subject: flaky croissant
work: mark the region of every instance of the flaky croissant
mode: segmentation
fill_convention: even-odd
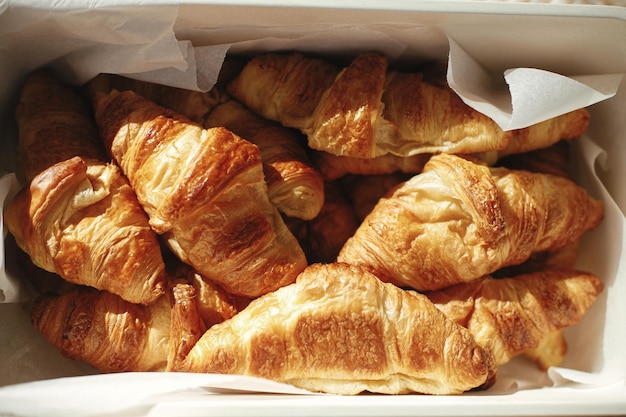
[[[148,220],[128,182],[117,166],[108,163],[94,124],[85,111],[82,103],[75,92],[63,85],[49,73],[37,72],[27,79],[18,107],[19,144],[28,182],[10,203],[5,212],[6,224],[20,248],[29,254],[34,264],[47,271],[56,273],[69,282],[107,290],[135,303],[151,303],[164,293],[166,276],[160,246],[156,235],[149,227]]]
[[[72,291],[59,295],[47,293],[39,296],[32,307],[31,317],[34,327],[41,332],[48,341],[59,349],[64,356],[87,362],[102,372],[145,371],[162,371],[166,369],[170,350],[171,318],[170,298],[164,296],[149,306],[130,303],[111,293],[86,287],[78,287]]]
[[[456,156],[441,154],[432,157],[422,172],[400,186],[389,196],[380,200],[339,254],[338,260],[365,267],[383,280],[422,291],[440,289],[457,283],[470,281],[491,273],[505,266],[523,263],[532,253],[555,250],[577,242],[584,232],[597,226],[602,219],[603,209],[601,203],[589,196],[585,190],[565,178],[541,174],[481,166]]]
[[[317,151],[312,151],[312,158],[325,180],[334,180],[350,175],[386,175],[398,173],[415,174],[420,173],[431,154],[420,154],[404,157],[391,154],[387,154],[372,158],[360,158],[334,155],[327,152]]]
[[[544,371],[553,366],[560,366],[567,353],[568,347],[564,333],[564,329],[558,329],[545,334],[536,347],[531,348],[523,352],[525,356],[529,358],[536,363],[538,368]]]
[[[196,288],[190,283],[184,280],[170,283],[170,340],[167,359],[167,365],[165,370],[168,371],[178,368],[193,347],[202,336],[208,327],[203,318],[200,309]]]
[[[370,175],[348,175],[342,178],[341,181],[346,195],[350,201],[360,222],[362,222],[365,218],[373,209],[381,198],[383,197],[397,186],[411,178],[411,174],[393,173],[392,174]]]
[[[107,95],[98,95],[95,100],[95,115],[106,147],[124,171],[149,217],[152,228],[164,237],[172,251],[184,262],[190,265],[202,275],[218,283],[229,293],[253,298],[294,281],[296,276],[306,265],[306,258],[297,241],[285,225],[278,211],[269,200],[259,150],[255,145],[242,139],[224,128],[206,129],[130,91],[120,92],[114,91]]]
[[[226,98],[215,87],[206,92],[197,91],[173,87],[165,85],[133,79],[115,74],[99,74],[86,85],[87,92],[92,97],[99,93],[106,94],[113,90],[123,91],[130,90],[156,103],[188,118],[197,123],[202,124],[209,113]]]
[[[187,265],[181,264],[176,271],[176,275],[193,286],[196,300],[196,304],[199,314],[203,321],[207,329],[214,325],[232,317],[248,305],[250,300],[244,297],[232,295],[227,292],[217,284],[202,276]]]
[[[495,279],[488,277],[472,282],[459,284],[445,289],[428,293],[428,298],[451,320],[469,329],[477,343],[492,353],[498,365],[508,362],[511,357],[531,349],[536,349],[540,347],[542,340],[554,332],[578,323],[603,289],[603,283],[593,274],[572,270],[548,270],[509,278]]]
[[[303,271],[296,282],[257,299],[235,317],[209,329],[196,344],[180,367],[180,371],[244,374],[276,380],[314,391],[342,394],[356,394],[363,391],[386,393],[420,392],[434,394],[460,393],[484,384],[489,374],[488,357],[475,343],[467,330],[446,319],[425,296],[383,283],[372,275],[356,267],[345,264],[314,264]]]
[[[498,160],[497,165],[511,169],[524,170],[549,174],[563,177],[573,179],[573,175],[571,153],[571,143],[567,141],[561,141],[548,147],[527,152],[509,155]]]
[[[5,211],[5,221],[18,246],[28,253],[34,264],[47,271],[56,273],[69,282],[107,290],[118,295],[131,302],[146,304],[153,302],[164,293],[166,276],[159,243],[155,234],[148,225],[148,219],[138,203],[135,194],[117,166],[110,164],[88,165],[79,156],[54,165],[35,177],[29,184],[20,190]]]
[[[590,114],[583,109],[545,121],[538,125],[510,132],[503,131],[494,121],[469,107],[449,88],[425,82],[423,73],[404,73],[388,70],[387,57],[376,53],[366,53],[359,55],[347,66],[340,70],[322,60],[295,54],[267,54],[252,58],[228,87],[229,93],[260,115],[298,129],[307,135],[309,147],[340,156],[372,158],[389,153],[400,156],[409,156],[421,153],[455,153],[464,154],[496,152],[496,156],[545,147],[560,140],[578,137],[586,130]]]
[[[298,219],[286,219],[287,225],[299,241],[307,257],[308,263],[326,263],[335,261],[339,252],[349,237],[353,235],[359,224],[359,220],[351,203],[346,197],[344,189],[338,181],[325,181],[325,199],[323,207],[315,218],[307,221]]]
[[[204,122],[204,128],[218,127],[222,126],[245,139],[250,141],[258,146],[260,151],[270,199],[282,213],[286,216],[309,220],[317,216],[324,202],[324,186],[322,176],[310,161],[303,145],[303,141],[298,132],[257,116],[238,102],[234,100],[230,100],[213,109]]]
[[[197,309],[194,287],[183,281],[171,283],[167,295],[147,306],[128,302],[113,294],[87,287],[78,286],[62,294],[44,293],[35,299],[31,312],[31,320],[35,328],[66,357],[86,362],[103,372],[141,372],[170,370],[182,361],[206,329]]]
[[[89,111],[89,107],[74,90],[60,82],[53,73],[44,69],[39,69],[28,75],[21,91],[15,114],[18,130],[18,153],[19,165],[27,183],[37,175],[54,164],[79,156],[88,162],[99,162],[106,161],[106,154]]]

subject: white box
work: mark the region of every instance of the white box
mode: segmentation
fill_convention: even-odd
[[[142,73],[146,79],[166,79],[174,85],[207,87],[216,74],[199,63],[221,59],[224,53],[251,53],[292,49],[343,55],[377,48],[402,61],[446,60],[453,43],[471,56],[493,79],[501,81],[503,71],[513,67],[538,68],[570,77],[605,80],[600,89],[609,89],[626,71],[626,9],[607,6],[473,2],[388,1],[383,3],[350,1],[282,2],[249,0],[246,5],[233,1],[209,2],[191,1],[178,5],[158,1],[142,7],[111,1],[90,9],[69,1],[50,11],[45,4],[17,1],[0,8],[0,174],[15,171],[15,127],[12,117],[20,84],[26,72],[49,62],[64,70],[70,80],[81,83],[99,72]],[[0,414],[33,415],[177,415],[184,414],[263,415],[611,415],[626,414],[626,335],[624,331],[626,288],[626,187],[621,183],[626,176],[626,80],[622,80],[615,96],[588,107],[592,115],[589,130],[577,147],[578,181],[605,204],[606,218],[601,227],[585,236],[578,266],[599,275],[607,287],[580,324],[566,331],[569,349],[562,371],[543,374],[522,360],[503,366],[496,389],[450,397],[414,395],[398,396],[367,395],[354,397],[249,393],[246,380],[206,375],[151,374],[76,376],[94,373],[88,366],[62,358],[30,325],[28,313],[19,302],[0,302],[0,386]],[[21,301],[31,294],[15,282],[14,248],[7,246],[4,250],[7,276],[2,276],[0,300]],[[10,176],[4,176],[2,186],[10,183]]]

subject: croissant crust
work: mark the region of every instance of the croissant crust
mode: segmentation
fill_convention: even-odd
[[[177,256],[204,276],[217,282],[230,293],[253,298],[294,281],[296,276],[307,265],[304,253],[269,199],[259,148],[222,127],[206,129],[130,91],[119,92],[114,91],[107,95],[98,95],[95,100],[96,119],[108,150],[119,163],[132,185],[143,207],[150,217],[150,224],[165,240]]]
[[[356,267],[345,264],[314,264],[301,273],[296,283],[252,301],[249,306],[234,317],[209,329],[194,347],[179,370],[183,371],[245,374],[286,382],[309,390],[343,394],[354,394],[364,391],[387,393],[421,392],[435,394],[459,393],[484,384],[489,373],[488,356],[474,341],[465,329],[447,320],[425,296],[383,283],[372,275]]]
[[[510,132],[502,130],[493,120],[469,107],[447,86],[429,82],[425,73],[388,71],[388,58],[378,53],[364,53],[355,57],[349,64],[340,70],[320,59],[304,57],[300,54],[268,54],[252,58],[228,87],[231,94],[260,115],[288,126],[297,128],[306,134],[310,148],[340,156],[362,158],[374,158],[388,154],[406,157],[426,153],[483,154],[482,158],[490,159],[549,146],[563,139],[570,139],[580,136],[588,126],[589,114],[583,109],[550,119],[530,127]],[[313,84],[317,92],[311,94]]]
[[[69,282],[108,290],[132,302],[146,304],[153,302],[163,294],[165,289],[165,268],[156,236],[149,226],[147,217],[137,202],[135,194],[116,165],[101,163],[88,165],[78,156],[52,166],[38,175],[16,195],[5,212],[6,223],[20,248],[29,254],[34,264],[47,271],[56,273]]]
[[[492,352],[498,365],[508,362],[511,357],[530,350],[539,348],[544,340],[556,331],[578,323],[603,289],[603,284],[597,277],[589,273],[572,270],[547,270],[540,272],[530,273],[510,278],[495,279],[488,277],[469,283],[464,283],[441,290],[428,293],[428,297],[449,319],[469,329],[478,344]]]
[[[32,308],[31,317],[34,327],[41,332],[48,341],[59,349],[66,357],[85,361],[103,372],[146,371],[161,371],[166,369],[170,339],[170,304],[167,297],[162,297],[156,302],[148,306],[130,303],[113,294],[86,287],[79,287],[62,295],[47,293],[37,298]]]
[[[443,288],[457,283],[470,281],[492,273],[505,266],[519,264],[528,259],[532,253],[554,250],[577,242],[584,232],[597,226],[602,219],[603,211],[601,203],[589,196],[585,190],[565,178],[527,172],[485,167],[453,155],[441,154],[432,157],[422,173],[405,182],[386,198],[382,198],[341,250],[338,260],[365,267],[384,280],[423,291]]]

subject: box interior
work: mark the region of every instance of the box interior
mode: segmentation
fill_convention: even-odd
[[[194,47],[224,45],[228,53],[248,55],[270,50],[299,50],[339,57],[373,49],[384,49],[400,65],[412,65],[429,61],[445,62],[448,57],[448,38],[454,40],[499,82],[504,70],[517,67],[539,68],[569,76],[626,73],[626,51],[620,41],[626,38],[626,14],[623,9],[609,7],[534,5],[496,5],[480,2],[470,9],[465,2],[417,2],[394,1],[384,5],[350,2],[339,7],[328,2],[312,7],[302,2],[279,6],[270,2],[252,2],[248,4],[187,2],[176,7],[169,5],[152,5],[164,27],[164,38],[169,34],[179,41],[191,41]],[[601,227],[585,236],[578,265],[582,269],[589,269],[602,278],[606,285],[604,293],[580,324],[566,331],[570,351],[563,366],[572,370],[568,384],[580,377],[584,387],[610,386],[626,378],[626,359],[622,354],[626,341],[621,320],[626,314],[622,300],[626,295],[624,252],[624,230],[626,207],[626,190],[622,183],[626,170],[626,117],[626,80],[622,81],[615,97],[590,106],[591,123],[584,140],[577,144],[578,181],[605,204],[607,217]],[[65,23],[86,17],[112,27],[119,21],[146,23],[139,8],[117,5],[89,10],[78,9],[68,14],[53,10],[44,18],[39,18],[44,11],[18,5],[0,14],[0,52],[0,75],[6,82],[0,93],[0,148],[0,173],[14,173],[16,131],[12,116],[20,83],[26,73],[38,66],[50,63],[67,72],[97,52],[108,51],[117,59],[115,44],[128,41],[125,37],[111,34],[111,44],[102,49],[102,39],[94,39],[88,34],[71,46],[62,45],[70,35],[63,28]],[[0,303],[3,317],[0,328],[5,343],[0,348],[4,360],[0,385],[94,373],[89,367],[61,357],[30,326],[26,310],[18,303]],[[9,276],[22,273],[12,260],[16,250],[6,239],[4,266]],[[90,67],[68,75],[77,83],[100,69]],[[35,58],[45,40],[48,48],[58,52]],[[542,389],[546,382],[541,375],[539,384],[530,383],[529,392]],[[27,51],[35,45],[34,50],[20,58],[17,51]],[[505,374],[515,376],[517,362]],[[171,63],[154,64],[143,73]],[[174,71],[184,78],[189,69]],[[441,413],[444,403],[432,406]],[[625,403],[617,402],[611,413]],[[586,410],[567,408],[577,414]],[[488,392],[481,395],[484,400],[491,397]],[[85,53],[75,60],[77,51]],[[522,410],[508,410],[519,415]],[[201,74],[202,68],[191,68]]]

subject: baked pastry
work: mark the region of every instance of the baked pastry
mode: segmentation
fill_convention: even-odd
[[[347,199],[343,188],[338,181],[326,181],[324,185],[325,201],[320,213],[313,219],[306,221],[298,219],[286,219],[286,224],[297,238],[307,257],[308,263],[327,263],[335,261],[339,252],[349,237],[353,235],[359,224],[359,220],[351,203]]]
[[[297,241],[285,225],[278,211],[269,200],[258,147],[223,128],[206,129],[130,91],[114,91],[107,95],[97,95],[95,99],[95,116],[106,147],[125,173],[150,219],[150,226],[161,235],[175,254],[202,275],[218,283],[229,293],[254,298],[293,282],[306,265],[306,258]]]
[[[563,329],[558,329],[549,332],[543,336],[538,345],[523,352],[525,355],[536,363],[539,369],[544,371],[553,366],[560,366],[567,352],[568,348],[567,342],[565,338]]]
[[[88,162],[107,162],[106,154],[89,110],[89,107],[73,89],[61,83],[52,72],[45,69],[39,69],[28,75],[22,87],[15,113],[18,130],[18,158],[21,174],[27,183],[45,169],[78,155]]]
[[[314,264],[302,272],[295,283],[252,301],[247,308],[234,317],[209,329],[196,344],[178,371],[242,374],[267,378],[310,390],[339,394],[355,394],[365,391],[395,394],[413,392],[436,394],[457,394],[485,384],[489,374],[488,357],[464,328],[446,319],[425,296],[384,283],[362,269],[345,264]]]
[[[46,72],[36,72],[26,80],[17,110],[21,156],[28,182],[8,205],[5,214],[6,225],[15,238],[17,245],[28,254],[35,265],[47,271],[55,273],[71,283],[91,286],[112,292],[131,302],[147,304],[159,298],[165,292],[166,280],[165,268],[156,234],[149,227],[148,220],[128,182],[117,166],[106,162],[106,155],[99,139],[96,127],[76,93]]]
[[[439,289],[462,282],[467,282],[492,273],[506,266],[523,263],[535,252],[551,251],[577,242],[584,232],[598,226],[603,216],[602,204],[588,195],[585,190],[565,178],[549,175],[481,166],[457,156],[441,154],[432,157],[422,173],[405,182],[389,196],[380,200],[339,254],[338,260],[366,268],[385,281],[423,291]]]
[[[202,124],[209,113],[227,98],[217,88],[213,88],[206,92],[197,91],[173,87],[156,83],[148,82],[113,74],[99,74],[87,84],[86,88],[89,96],[92,97],[99,93],[107,94],[113,90],[123,91],[130,90],[156,103],[188,118],[197,123]]]
[[[359,225],[373,209],[381,198],[398,186],[412,177],[413,175],[396,172],[396,173],[376,175],[348,175],[343,177],[341,181],[347,197],[350,201],[359,220]]]
[[[35,177],[28,185],[22,188],[8,206],[5,212],[5,221],[18,246],[28,254],[35,265],[47,271],[56,273],[68,282],[104,289],[119,295],[126,300],[134,303],[149,304],[164,294],[166,283],[165,268],[156,234],[149,227],[147,217],[139,205],[136,196],[117,166],[110,164],[93,164],[89,166],[78,156],[50,167]]]
[[[398,173],[413,174],[420,173],[431,154],[419,154],[405,157],[391,154],[387,154],[372,158],[360,158],[344,156],[339,156],[321,151],[311,151],[312,158],[325,180],[329,181],[342,178],[348,175],[385,175]]]
[[[479,345],[493,353],[497,366],[506,363],[514,356],[532,349],[542,349],[541,341],[551,341],[547,337],[560,337],[554,332],[578,323],[603,289],[603,283],[593,274],[572,270],[547,270],[539,272],[521,275],[509,278],[495,279],[488,277],[468,283],[464,283],[427,294],[428,298],[451,320],[467,328]]]
[[[264,119],[256,115],[235,100],[230,100],[213,109],[204,121],[204,127],[209,128],[222,126],[259,147],[270,200],[286,216],[309,220],[317,216],[324,202],[324,186],[322,176],[310,161],[305,149],[303,140],[300,133]]]
[[[113,294],[87,287],[77,286],[64,294],[44,293],[35,299],[31,312],[31,320],[35,328],[66,357],[86,362],[103,372],[132,372],[165,371],[171,369],[185,357],[206,329],[198,313],[194,287],[183,281],[171,283],[167,295],[147,306],[128,302]]]
[[[279,122],[285,126],[306,131],[311,125],[313,115],[326,90],[331,87],[340,69],[326,60],[307,56],[301,53],[290,54],[265,54],[257,56],[247,62],[236,77],[226,87],[228,93],[256,113],[267,119]]]
[[[154,303],[148,306],[130,303],[111,293],[80,286],[69,292],[59,295],[48,293],[40,295],[35,301],[31,313],[32,323],[37,330],[66,357],[87,362],[102,372],[145,371],[166,371],[171,339],[171,307],[169,297],[162,297]]]
[[[236,78],[228,86],[229,93],[262,116],[300,130],[307,135],[309,147],[336,155],[361,158],[373,158],[390,153],[399,156],[409,156],[422,153],[446,153],[469,154],[495,152],[495,157],[548,146],[562,139],[570,139],[580,136],[586,129],[590,114],[583,109],[545,121],[537,125],[515,131],[505,132],[493,120],[469,107],[449,88],[426,82],[422,72],[406,73],[388,70],[387,57],[377,53],[364,53],[359,55],[348,65],[340,70],[320,59],[295,54],[266,54],[251,59]]]
[[[498,160],[497,165],[511,169],[524,170],[543,173],[560,176],[571,179],[573,179],[571,152],[571,143],[567,141],[561,141],[548,147],[527,152],[509,155]]]
[[[219,323],[232,317],[248,305],[250,299],[244,297],[232,295],[227,292],[217,284],[199,274],[187,265],[181,264],[177,270],[176,276],[193,286],[196,303],[199,314],[203,321],[206,328],[210,328],[215,324]]]
[[[167,359],[166,371],[170,371],[177,368],[184,360],[190,351],[207,329],[207,326],[202,317],[195,287],[184,280],[180,280],[171,284],[170,293],[170,340]]]

